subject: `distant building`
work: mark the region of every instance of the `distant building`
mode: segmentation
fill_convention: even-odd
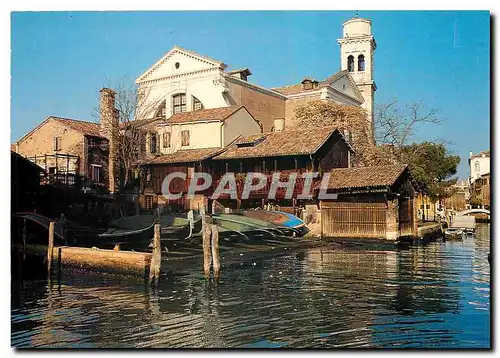
[[[48,181],[54,183],[60,183],[74,185],[78,179],[81,185],[94,184],[110,188],[110,170],[109,166],[110,140],[108,120],[101,118],[101,122],[97,123],[61,117],[50,116],[12,145],[11,150],[30,160],[44,170]],[[114,106],[114,96],[111,90],[105,89],[101,91],[101,101],[106,99],[101,116],[106,116],[107,107]],[[108,98],[108,91],[111,95],[111,103]]]
[[[471,204],[475,206],[480,205],[478,206],[483,206],[490,209],[490,174],[488,173],[482,175],[477,179],[473,182],[471,193]]]
[[[480,178],[482,175],[490,173],[490,150],[486,150],[477,154],[470,152],[469,161],[470,173],[470,177],[469,184],[472,185],[476,179]]]
[[[468,206],[470,197],[469,184],[467,180],[463,180],[458,182],[450,188],[452,194],[448,198],[444,199],[444,204],[445,208],[449,210],[460,211],[465,210]]]
[[[470,175],[469,179],[470,199],[470,204],[474,206],[490,206],[490,149],[476,154],[470,153],[469,159]]]

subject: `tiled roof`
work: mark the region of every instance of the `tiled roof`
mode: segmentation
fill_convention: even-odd
[[[170,154],[161,155],[149,158],[139,161],[139,164],[160,164],[183,163],[188,163],[201,161],[210,158],[224,150],[223,148],[204,148],[202,149],[192,149],[180,150]]]
[[[487,151],[478,152],[480,153],[474,154],[470,157],[473,158],[483,157],[481,156],[484,155],[486,156],[484,157],[490,157],[490,150],[485,150]]]
[[[167,123],[173,124],[212,120],[218,120],[223,121],[238,110],[244,106],[231,106],[227,107],[208,109],[204,109],[195,111],[179,113],[173,115],[167,119]]]
[[[68,127],[85,135],[93,136],[98,137],[103,137],[100,133],[100,125],[97,123],[78,120],[66,118],[52,116],[51,118],[58,122],[63,124]]]
[[[337,129],[326,126],[325,128],[317,128],[314,130],[289,130],[281,132],[275,132],[251,135],[249,136],[241,136],[234,141],[225,151],[213,158],[217,160],[260,157],[299,155],[305,155],[314,154],[326,141]],[[255,143],[253,146],[239,146],[237,145]]]
[[[310,89],[304,89],[302,83],[287,86],[276,88],[271,89],[275,91],[285,95],[291,95],[295,94],[315,91],[327,86],[346,74],[349,71],[345,70],[337,72],[331,76],[324,80],[319,82],[319,84],[316,88]],[[306,79],[312,80],[314,79],[306,77]]]
[[[384,187],[393,185],[405,170],[408,165],[394,164],[395,165],[375,166],[334,169],[330,171],[330,178],[328,186],[328,189],[368,188],[369,187]]]

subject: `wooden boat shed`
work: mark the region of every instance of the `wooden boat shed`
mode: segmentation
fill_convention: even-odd
[[[323,237],[362,238],[375,238],[393,241],[397,240],[403,236],[415,236],[417,232],[417,224],[415,198],[417,193],[417,185],[410,172],[407,165],[387,165],[385,166],[378,166],[334,169],[330,171],[330,177],[326,190],[326,194],[334,194],[335,199],[323,199],[319,197],[321,213],[321,229]],[[319,186],[315,188],[319,191]]]

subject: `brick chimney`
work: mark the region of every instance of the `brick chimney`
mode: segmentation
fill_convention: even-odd
[[[109,178],[108,187],[110,193],[114,193],[116,189],[116,178],[118,174],[117,153],[117,145],[119,125],[119,119],[118,112],[115,107],[115,100],[116,92],[109,88],[102,88],[100,91],[100,134],[104,137],[108,139],[108,146],[109,150],[108,159],[108,180]]]

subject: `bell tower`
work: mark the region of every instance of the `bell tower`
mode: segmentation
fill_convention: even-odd
[[[374,52],[376,48],[376,43],[371,31],[372,21],[357,17],[357,16],[343,23],[343,37],[339,40],[341,56],[341,70],[348,70],[355,82],[364,99],[362,107],[367,111],[372,133],[374,136],[374,121],[373,117],[374,109],[374,96],[377,88],[374,79]]]

